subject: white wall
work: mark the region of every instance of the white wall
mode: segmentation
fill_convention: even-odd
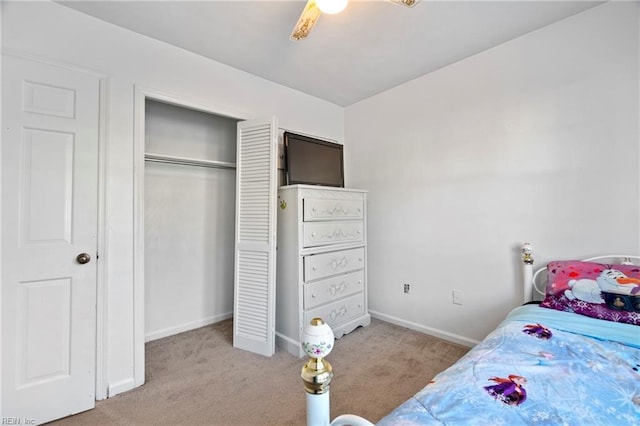
[[[150,341],[216,322],[232,316],[234,303],[235,209],[235,169],[205,167],[189,165],[146,162],[144,183],[145,279],[145,340]],[[236,163],[237,120],[158,102],[147,101],[145,111],[145,152],[198,159]]]
[[[469,344],[484,337],[522,298],[518,247],[523,241],[530,241],[538,251],[533,254],[539,266],[554,258],[571,258],[613,252],[640,252],[639,81],[639,17],[637,3],[617,2],[600,6],[474,56],[346,108],[345,140],[347,183],[353,187],[369,189],[369,308],[382,318]],[[463,290],[463,305],[452,305],[452,289]],[[412,284],[410,295],[403,294],[403,282]]]
[[[280,127],[343,141],[343,109],[337,106],[157,41],[125,30],[54,3],[44,2],[2,2],[2,51],[19,52],[96,71],[107,77],[106,146],[106,202],[105,211],[107,252],[101,254],[102,266],[106,267],[107,313],[106,363],[108,367],[107,378],[110,395],[132,388],[134,375],[133,322],[134,257],[133,248],[134,167],[133,156],[134,126],[134,89],[136,85],[161,91],[174,97],[186,99],[195,104],[219,105],[222,113],[246,117],[278,116]]]

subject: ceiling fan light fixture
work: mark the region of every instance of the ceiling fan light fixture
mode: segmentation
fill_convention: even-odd
[[[306,5],[295,26],[290,36],[291,40],[297,41],[306,38],[322,13],[316,4],[314,0],[309,0]]]
[[[342,12],[346,7],[348,3],[348,0],[315,0],[316,4],[318,8],[321,12],[329,14],[336,14]]]
[[[400,5],[408,7],[412,7],[420,0],[388,0],[391,2]]]

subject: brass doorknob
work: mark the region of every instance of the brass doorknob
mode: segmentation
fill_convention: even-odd
[[[91,258],[89,254],[85,253],[80,253],[76,258],[77,262],[81,264],[85,264],[89,262],[90,262]]]

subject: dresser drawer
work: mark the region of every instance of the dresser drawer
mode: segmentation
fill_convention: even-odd
[[[333,222],[311,222],[303,224],[303,247],[311,247],[331,244],[351,242],[362,242],[364,239],[364,225],[363,221],[337,221]]]
[[[365,263],[364,252],[364,247],[351,249],[306,256],[304,258],[304,279],[306,282],[343,273],[354,271],[363,268]]]
[[[307,284],[304,285],[304,309],[310,309],[329,302],[364,291],[364,270],[354,272],[333,277],[328,279]]]
[[[359,317],[365,313],[364,293],[360,293],[355,295],[311,310],[305,311],[304,316],[304,323],[308,325],[313,318],[320,318],[331,327],[335,327],[346,321]]]
[[[362,219],[364,216],[364,207],[362,199],[352,200],[322,199],[316,198],[303,198],[303,221],[310,221],[340,220],[349,219]]]

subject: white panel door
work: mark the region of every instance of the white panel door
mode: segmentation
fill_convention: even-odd
[[[1,364],[2,372],[1,417],[40,423],[93,408],[95,403],[97,202],[99,117],[99,78],[83,73],[9,56],[2,56],[2,217],[1,222],[2,264],[1,301],[2,305]]]
[[[235,347],[267,356],[273,355],[275,351],[275,296],[277,185],[277,125],[274,117],[270,120],[238,122],[236,170],[236,235],[234,279],[234,332],[233,343]]]

